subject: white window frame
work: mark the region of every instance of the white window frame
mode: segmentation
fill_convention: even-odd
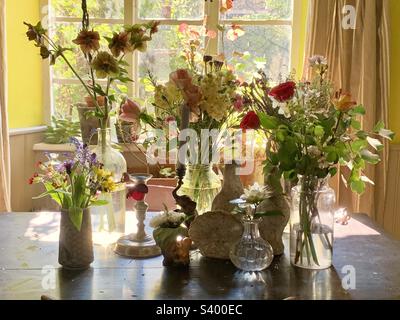
[[[300,37],[297,36],[296,30],[300,31],[301,27],[302,9],[301,0],[293,0],[293,15],[292,19],[282,20],[227,20],[221,19],[219,8],[220,0],[203,0],[205,3],[205,14],[207,17],[207,29],[212,30],[217,30],[217,24],[237,24],[242,26],[255,25],[286,25],[292,27],[291,51],[290,70],[293,63],[300,54]],[[42,65],[43,81],[43,93],[44,115],[45,124],[49,125],[51,122],[51,118],[54,113],[53,93],[52,84],[55,83],[48,61],[44,61]],[[91,18],[92,23],[104,24],[108,23],[115,24],[128,24],[143,23],[154,19],[140,19],[138,16],[138,6],[139,0],[124,0],[124,19],[100,18]],[[128,96],[137,96],[139,89],[138,73],[136,71],[138,63],[138,53],[135,54],[127,56],[127,61],[131,67],[128,70],[130,78],[134,80],[132,85],[128,87]],[[203,20],[167,19],[160,19],[161,25],[179,25],[185,23],[189,25],[200,26],[203,24]],[[214,55],[218,54],[218,41],[219,37],[212,39],[208,39],[207,50],[209,55]],[[46,18],[48,6],[51,0],[40,0],[41,15],[42,19]],[[69,17],[55,18],[55,22],[81,22],[81,18]],[[55,82],[62,84],[79,84],[79,79],[59,79]]]

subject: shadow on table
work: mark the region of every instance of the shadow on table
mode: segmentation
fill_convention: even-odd
[[[81,271],[68,270],[61,267],[58,271],[58,281],[59,295],[60,299],[77,300],[88,300],[93,299],[94,270],[91,268]]]

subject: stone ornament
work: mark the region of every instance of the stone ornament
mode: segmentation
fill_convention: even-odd
[[[196,218],[191,225],[189,231],[189,235],[203,256],[211,258],[224,259],[230,259],[229,256],[230,251],[233,245],[240,240],[243,232],[243,227],[239,216],[223,211],[212,211],[196,217]]]

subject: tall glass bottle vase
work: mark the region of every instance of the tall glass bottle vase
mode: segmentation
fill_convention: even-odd
[[[322,269],[329,268],[332,264],[333,240],[335,193],[328,185],[328,178],[324,179],[319,179],[313,176],[300,176],[298,185],[292,189],[292,203],[290,223],[290,255],[292,264],[299,267],[309,269]]]
[[[111,243],[115,242],[121,235],[125,233],[126,194],[126,184],[121,182],[124,173],[127,172],[127,166],[126,161],[122,154],[111,145],[111,129],[107,128],[108,129],[98,129],[98,144],[94,151],[96,154],[99,161],[104,164],[105,169],[113,173],[114,180],[117,184],[117,187],[115,191],[111,193],[102,193],[99,197],[99,199],[108,201],[107,205],[95,209],[96,214],[94,216],[94,232],[107,233],[111,236],[108,242]]]
[[[183,185],[180,192],[183,195],[188,195],[191,199],[197,203],[197,210],[200,215],[206,212],[211,210],[213,201],[216,196],[221,190],[221,181],[217,174],[212,170],[212,165],[196,164],[188,164],[186,174],[183,180]]]

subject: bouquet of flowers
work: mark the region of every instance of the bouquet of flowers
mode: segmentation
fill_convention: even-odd
[[[365,108],[352,100],[350,95],[333,89],[333,85],[326,77],[328,67],[325,57],[315,56],[309,59],[314,78],[309,82],[301,81],[297,82],[290,78],[286,81],[272,88],[265,74],[261,72],[249,83],[244,83],[245,100],[249,102],[250,110],[241,121],[241,129],[259,129],[265,132],[268,141],[267,156],[264,169],[270,185],[275,189],[281,189],[281,178],[300,183],[298,187],[300,197],[298,205],[299,215],[298,236],[295,247],[295,263],[306,257],[317,265],[319,264],[312,234],[317,227],[320,220],[318,208],[318,192],[322,187],[321,181],[336,174],[339,166],[348,167],[350,174],[342,177],[354,192],[363,193],[367,183],[374,183],[363,173],[367,164],[377,164],[380,160],[378,153],[384,147],[378,137],[391,140],[394,136],[393,132],[384,128],[384,123],[380,121],[370,133],[363,129],[360,119],[365,113]],[[325,246],[332,248],[331,240],[326,237]]]
[[[102,130],[108,128],[110,115],[112,114],[112,104],[118,101],[117,93],[121,92],[118,88],[118,84],[125,84],[131,82],[127,69],[129,65],[125,60],[126,54],[131,54],[137,50],[142,52],[146,51],[148,42],[152,40],[152,36],[158,31],[159,22],[153,21],[143,24],[127,25],[119,32],[114,32],[111,37],[105,36],[103,37],[108,47],[105,49],[101,48],[101,37],[99,33],[90,27],[89,15],[87,11],[86,0],[82,0],[83,17],[82,22],[82,28],[75,39],[72,42],[79,47],[87,63],[88,69],[88,74],[80,74],[67,58],[66,52],[72,48],[64,47],[57,43],[49,36],[47,31],[40,22],[35,25],[28,23],[23,23],[28,27],[27,35],[28,39],[33,42],[40,50],[40,54],[43,59],[50,59],[50,64],[54,65],[58,59],[62,59],[80,82],[87,93],[87,105],[93,107],[93,111],[87,112],[85,117],[94,116],[99,120],[99,126]],[[101,85],[101,80],[105,81],[105,85]]]
[[[61,163],[55,163],[52,161],[45,163],[39,163],[38,166],[42,173],[35,173],[29,181],[30,184],[43,184],[47,191],[34,199],[37,199],[49,196],[60,205],[61,208],[68,210],[71,221],[78,231],[81,229],[83,209],[93,206],[107,205],[107,201],[98,200],[97,196],[99,192],[112,192],[115,188],[114,180],[111,173],[103,168],[103,166],[97,159],[95,154],[90,152],[87,146],[82,144],[79,140],[72,138],[72,143],[76,146],[76,151],[73,156]]]

